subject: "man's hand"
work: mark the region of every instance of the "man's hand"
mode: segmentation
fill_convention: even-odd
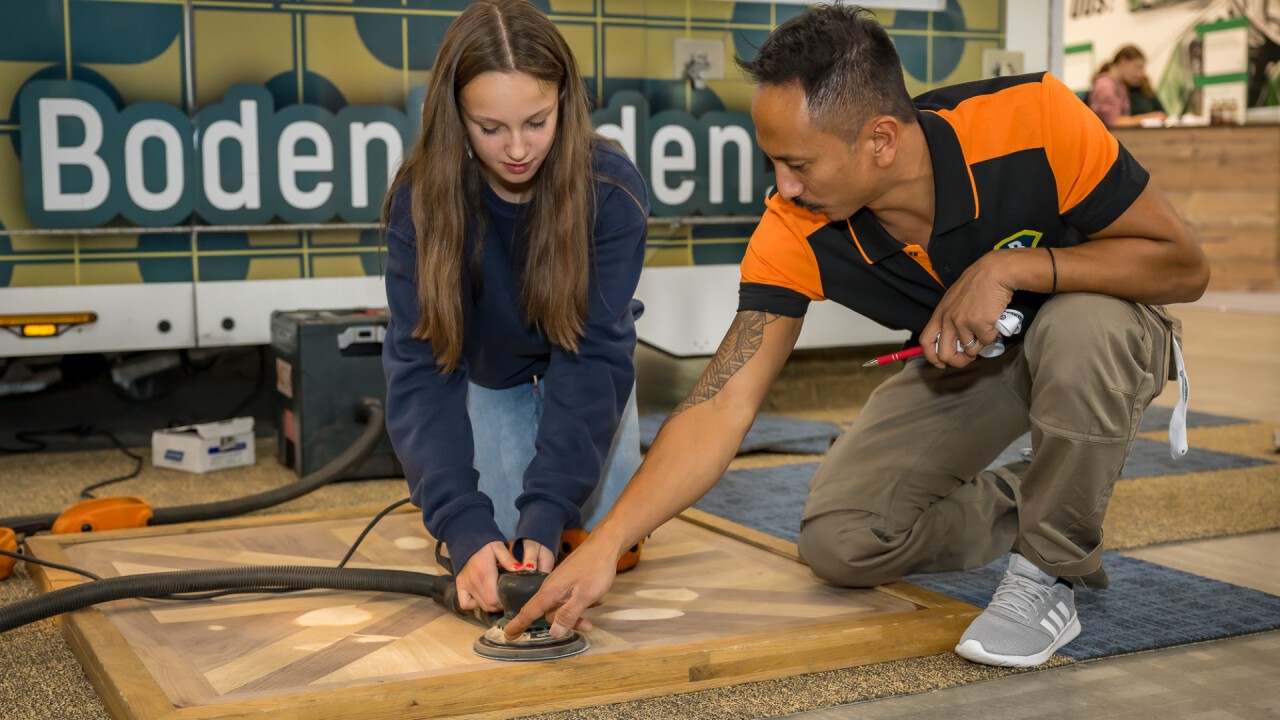
[[[514,570],[522,569],[522,564],[517,561],[502,541],[494,541],[484,546],[468,559],[463,569],[455,578],[459,608],[468,610],[478,607],[489,612],[497,612],[502,610],[498,598],[496,585],[499,566]]]
[[[586,609],[599,603],[610,587],[623,551],[703,496],[723,474],[741,444],[769,388],[793,348],[802,326],[802,320],[760,311],[741,311],[736,315],[717,352],[689,394],[662,426],[641,466],[605,519],[591,531],[589,537],[545,580],[541,589],[504,629],[509,639],[523,632],[534,619],[547,614],[554,633],[563,634],[573,629],[586,630],[592,625],[580,616]]]
[[[590,621],[580,616],[586,609],[600,604],[614,581],[619,553],[594,532],[583,544],[572,552],[545,580],[540,589],[504,628],[506,639],[512,640],[523,632],[535,620],[545,615],[551,625],[551,634],[558,637],[567,634],[572,628],[583,632],[592,628]]]
[[[994,342],[997,335],[995,322],[1010,303],[1014,291],[1009,270],[1011,263],[1025,259],[1026,251],[1016,250],[1002,250],[985,254],[969,267],[946,292],[920,336],[920,341],[926,360],[937,367],[964,367],[973,361],[984,347]]]

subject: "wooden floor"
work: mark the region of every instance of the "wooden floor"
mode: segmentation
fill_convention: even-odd
[[[793,720],[1056,720],[1273,720],[1280,715],[1280,633],[1274,632],[1070,665],[1047,671],[1002,678],[942,690],[832,708],[789,716]]]
[[[128,599],[66,616],[64,632],[108,708],[117,718],[231,718],[286,704],[297,708],[294,718],[406,718],[520,715],[932,654],[948,650],[978,610],[962,603],[902,584],[869,590],[836,588],[820,583],[794,555],[794,546],[694,511],[659,528],[646,542],[640,567],[619,577],[603,605],[593,611],[588,653],[574,658],[536,663],[505,663],[479,658],[470,649],[483,628],[444,610],[429,599],[398,594],[321,591],[187,603]],[[371,513],[335,518],[257,519],[87,535],[55,535],[30,539],[35,556],[81,567],[107,577],[142,573],[258,565],[332,565],[359,534]],[[386,517],[363,543],[352,565],[443,575],[417,512]],[[55,570],[46,572],[46,585],[55,589],[84,582],[80,577]],[[524,688],[519,693],[493,692],[493,687]]]
[[[1279,631],[1074,664],[1066,667],[920,694],[889,698],[791,715],[792,720],[923,720],[944,717],[955,720],[1070,718],[1077,720],[1161,719],[1173,720],[1260,720],[1280,717],[1280,635]],[[1192,385],[1191,409],[1269,422],[1280,431],[1280,293],[1210,293],[1197,304],[1170,308],[1184,323],[1184,351]],[[1159,545],[1124,553],[1148,561],[1280,596],[1280,530],[1233,537]],[[1172,406],[1177,397],[1172,385],[1155,404]]]

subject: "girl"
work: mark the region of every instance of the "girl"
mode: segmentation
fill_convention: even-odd
[[[386,279],[391,318],[383,352],[387,384],[387,427],[427,529],[449,549],[462,607],[498,611],[497,568],[551,570],[563,532],[592,527],[612,505],[640,463],[634,386],[635,290],[643,261],[648,209],[644,182],[628,157],[592,130],[583,83],[570,49],[553,24],[526,0],[479,0],[462,13],[444,35],[428,85],[419,138],[398,172],[384,204],[389,256]]]

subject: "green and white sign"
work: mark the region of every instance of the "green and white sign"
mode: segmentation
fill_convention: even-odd
[[[138,226],[171,226],[186,222],[193,214],[213,225],[261,224],[277,220],[293,223],[376,222],[389,181],[417,131],[417,115],[386,106],[347,106],[335,114],[315,105],[299,104],[277,109],[266,87],[244,84],[232,86],[219,103],[205,107],[192,118],[170,105],[144,101],[119,110],[106,94],[91,84],[66,80],[39,80],[29,83],[19,98],[25,212],[35,225],[47,228],[99,227],[120,217]],[[725,215],[758,213],[769,179],[762,154],[755,149],[753,124],[744,112],[708,112],[699,117],[671,109],[650,116],[648,102],[638,92],[620,92],[592,118],[601,131],[623,145],[648,180],[654,215]],[[410,99],[410,107],[420,106],[420,92]]]

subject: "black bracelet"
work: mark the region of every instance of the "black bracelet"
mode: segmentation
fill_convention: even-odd
[[[1049,255],[1051,261],[1052,273],[1052,284],[1050,293],[1050,297],[1056,294],[1057,278],[1057,273],[1056,260],[1052,248],[1046,245],[1045,248]]]

